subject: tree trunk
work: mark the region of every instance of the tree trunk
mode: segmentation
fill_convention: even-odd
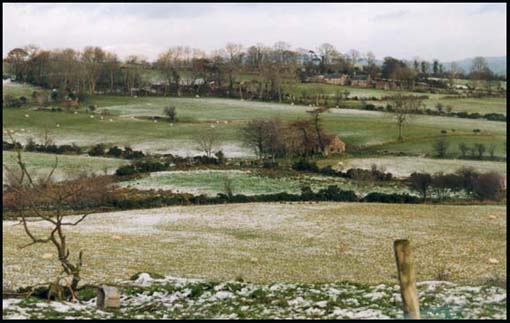
[[[111,71],[110,76],[110,93],[113,93],[114,80],[113,75],[113,71]]]

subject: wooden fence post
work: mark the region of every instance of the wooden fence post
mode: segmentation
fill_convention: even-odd
[[[416,289],[416,278],[411,255],[410,240],[396,240],[394,243],[394,248],[397,266],[398,275],[403,304],[404,316],[411,319],[420,319],[419,302]]]

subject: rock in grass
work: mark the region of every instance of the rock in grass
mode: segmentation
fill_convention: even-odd
[[[156,273],[148,272],[138,272],[136,273],[130,277],[130,280],[134,281],[140,278],[141,275],[143,274],[147,275],[147,274],[153,279],[161,279],[165,278],[164,276]]]
[[[493,258],[489,258],[488,261],[490,264],[498,264],[499,262],[497,259]]]

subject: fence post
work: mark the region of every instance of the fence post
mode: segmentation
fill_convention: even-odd
[[[398,276],[403,304],[403,309],[405,318],[416,319],[420,319],[419,302],[416,289],[416,281],[414,268],[411,255],[411,249],[409,240],[405,239],[403,240],[398,240],[394,241],[394,247]]]

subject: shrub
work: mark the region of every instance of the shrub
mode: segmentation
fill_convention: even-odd
[[[17,142],[13,143],[15,144],[4,141],[3,142],[3,150],[6,151],[16,149],[21,149],[24,147],[19,143]]]
[[[263,162],[262,167],[267,169],[274,168],[278,167],[278,162],[271,160],[263,160]]]
[[[53,102],[57,102],[59,99],[59,92],[55,89],[53,89],[50,95],[51,99]]]
[[[304,159],[301,159],[297,161],[292,165],[292,169],[299,171],[303,171],[318,172],[319,169],[315,162]]]
[[[353,202],[358,200],[358,198],[354,192],[352,191],[344,191],[340,189],[339,189],[337,185],[331,185],[326,188],[320,190],[317,194],[320,200],[331,201],[348,201]]]
[[[476,150],[478,154],[478,158],[482,159],[484,152],[485,154],[486,149],[484,144],[479,143],[474,145],[474,149]]]
[[[225,162],[225,156],[224,154],[221,150],[215,153],[215,157],[217,158],[219,164],[224,164]]]
[[[338,172],[332,168],[333,167],[329,165],[319,169],[318,173],[328,176],[340,176],[340,174],[343,175],[343,173],[342,172]]]
[[[459,176],[458,182],[461,187],[468,193],[472,193],[473,191],[475,179],[480,175],[474,168],[470,167],[462,167],[455,172],[456,175]]]
[[[464,157],[466,156],[466,154],[470,149],[465,143],[461,143],[460,145],[459,143],[459,149],[461,153],[461,156]]]
[[[113,147],[111,147],[106,154],[112,156],[117,157],[117,158],[122,156],[123,152],[119,147],[115,146]]]
[[[103,144],[97,144],[88,151],[88,155],[91,156],[104,156],[105,154],[105,145]]]
[[[139,161],[134,164],[136,171],[141,173],[148,172],[153,172],[162,171],[167,169],[169,165],[167,163],[163,163],[155,161]]]
[[[437,173],[432,176],[431,188],[436,192],[439,199],[441,200],[451,191],[458,191],[462,190],[462,183],[461,179],[458,175],[454,174],[449,174]]]
[[[178,119],[176,117],[177,115],[176,108],[172,106],[168,106],[164,108],[164,113],[168,118],[169,122],[174,122]]]
[[[118,176],[130,176],[136,174],[136,171],[134,166],[132,165],[126,165],[118,168],[115,173]]]
[[[488,120],[495,121],[501,121],[505,122],[507,121],[507,117],[505,115],[496,113],[488,113],[490,114],[485,114],[484,117],[485,118]]]
[[[21,107],[24,103],[18,98],[16,98],[11,95],[6,95],[3,101],[5,106],[11,108],[17,108]]]
[[[28,138],[27,142],[25,146],[25,150],[29,152],[33,152],[37,150],[37,145],[33,138]]]
[[[314,198],[314,193],[311,188],[310,186],[304,186],[302,187],[301,188],[301,198],[304,200],[313,200]]]
[[[362,202],[367,202],[390,203],[419,203],[419,198],[415,196],[407,194],[408,193],[400,194],[395,193],[389,194],[377,192],[372,192],[363,197]]]
[[[127,159],[137,159],[142,158],[145,156],[143,152],[141,151],[136,151],[131,148],[126,146],[127,147],[124,147],[123,157]]]
[[[373,169],[369,170],[357,168],[353,168],[349,169],[346,173],[346,177],[356,180],[369,181],[382,181],[391,180],[393,174],[389,173],[385,173],[379,170],[378,171],[376,166],[371,168]]]
[[[437,157],[442,158],[444,158],[446,155],[448,147],[448,143],[445,136],[441,136],[434,144],[434,147],[433,147]]]
[[[74,143],[71,145],[65,145],[57,146],[57,153],[61,154],[68,153],[77,154],[81,154],[81,148],[75,144]]]
[[[479,175],[474,181],[473,189],[473,193],[474,197],[480,200],[499,200],[501,197],[504,188],[502,184],[501,177],[498,173],[494,172],[491,172]]]
[[[423,201],[425,201],[432,181],[432,178],[430,174],[424,173],[419,173],[413,172],[415,173],[412,173],[408,180],[409,182],[409,187],[413,190],[417,191],[422,197]]]

